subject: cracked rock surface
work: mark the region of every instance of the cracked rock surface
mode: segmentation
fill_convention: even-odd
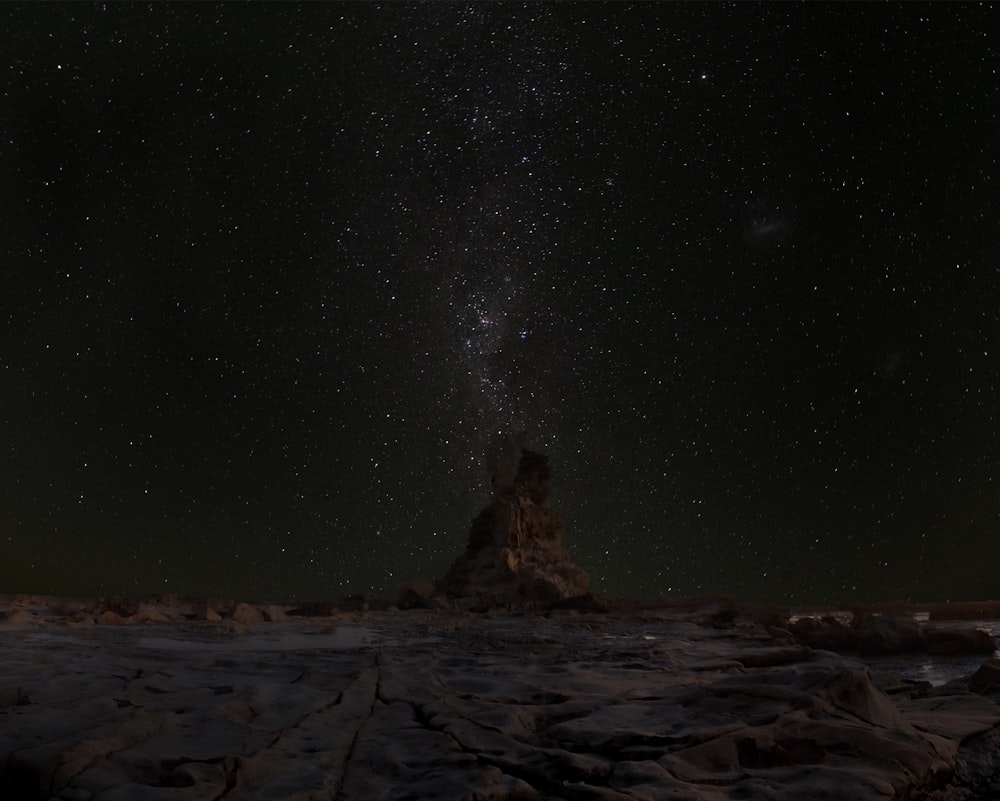
[[[855,660],[795,646],[746,620],[725,628],[709,628],[682,614],[506,616],[420,610],[249,624],[186,621],[73,627],[27,607],[0,628],[0,799],[102,801],[265,799],[499,801],[509,799],[673,799],[686,801],[752,799],[868,799],[971,798],[949,784],[956,775],[970,786],[992,770],[1000,706],[958,684],[936,688],[880,679]]]

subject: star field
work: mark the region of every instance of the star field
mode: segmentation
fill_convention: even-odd
[[[565,546],[606,595],[732,592],[748,599],[804,602],[998,597],[997,391],[1000,324],[997,11],[988,5],[524,4],[71,4],[4,4],[0,144],[0,433],[0,591],[104,594],[175,591],[262,599],[329,598],[366,591],[392,597],[398,580],[440,576],[464,546],[470,519],[487,501],[492,466],[526,446],[549,454],[555,476],[550,504],[566,522]]]

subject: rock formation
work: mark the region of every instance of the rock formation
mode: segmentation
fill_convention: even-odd
[[[454,601],[464,600],[467,605],[484,607],[551,602],[584,594],[589,588],[589,575],[570,561],[569,555],[561,544],[563,525],[559,517],[544,505],[548,496],[551,473],[547,456],[523,448],[517,474],[513,478],[501,464],[493,478],[493,499],[473,520],[466,550],[456,560],[446,575],[436,583],[437,590]]]
[[[772,633],[741,615],[724,628],[703,610],[591,615],[553,611],[536,615],[478,615],[457,611],[367,612],[249,625],[227,618],[214,623],[179,615],[171,622],[105,626],[74,620],[79,611],[52,612],[46,599],[0,597],[0,800],[187,801],[290,799],[484,801],[735,801],[996,801],[1000,794],[1000,671],[991,660],[970,680],[930,685],[933,658],[862,663],[792,644],[783,630]],[[108,613],[126,623],[134,617],[87,604],[87,616]],[[184,606],[154,606],[167,618]],[[237,609],[212,601],[225,614]]]
[[[832,617],[802,617],[788,627],[789,632],[802,644],[809,647],[842,652],[855,652],[865,656],[883,656],[892,654],[923,653],[938,655],[977,654],[993,654],[997,646],[993,636],[986,631],[972,628],[962,629],[931,627],[923,627],[911,617],[857,617],[850,626]]]

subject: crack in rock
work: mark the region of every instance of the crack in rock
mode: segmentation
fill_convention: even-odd
[[[354,730],[343,763],[343,768],[340,782],[335,785],[336,789],[332,798],[338,798],[342,789],[346,783],[358,744],[360,733],[366,724],[374,717],[381,690],[381,674],[382,670],[381,659],[381,651],[376,651],[373,666],[375,678],[367,714],[358,724]],[[352,682],[351,687],[357,682]]]

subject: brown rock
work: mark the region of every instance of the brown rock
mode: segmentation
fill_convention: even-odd
[[[0,626],[17,626],[23,624],[28,623],[31,619],[29,614],[23,610],[12,609],[14,610],[8,610],[0,611]]]
[[[139,610],[139,603],[138,599],[125,596],[110,596],[112,597],[98,599],[98,608],[100,612],[109,611],[122,618],[128,618],[136,614]]]
[[[844,711],[872,725],[889,729],[901,729],[905,727],[898,709],[887,695],[877,689],[868,670],[841,670],[823,684],[817,695],[827,701],[835,708]]]
[[[129,622],[134,623],[159,623],[170,622],[177,619],[177,615],[171,615],[167,613],[162,609],[154,605],[146,604],[142,604],[137,613],[129,618]]]
[[[587,593],[589,589],[589,575],[570,561],[569,555],[561,544],[564,524],[555,513],[542,505],[548,497],[550,474],[547,456],[524,449],[516,477],[512,481],[502,468],[493,478],[494,495],[491,503],[473,519],[466,551],[458,557],[447,574],[435,584],[437,590],[452,599],[463,599],[484,607],[526,603],[547,603]]]
[[[266,621],[263,613],[256,607],[246,603],[240,602],[235,607],[231,618],[238,623],[260,623]]]
[[[853,651],[857,649],[858,634],[855,630],[832,617],[827,617],[820,619],[809,617],[803,617],[789,625],[789,630],[799,642],[810,647],[836,651]]]
[[[859,627],[857,639],[857,651],[863,655],[869,656],[922,651],[925,647],[924,634],[916,621],[907,617],[868,617]]]
[[[260,610],[267,622],[278,623],[287,622],[288,617],[285,611],[281,606],[274,604],[260,606]]]

